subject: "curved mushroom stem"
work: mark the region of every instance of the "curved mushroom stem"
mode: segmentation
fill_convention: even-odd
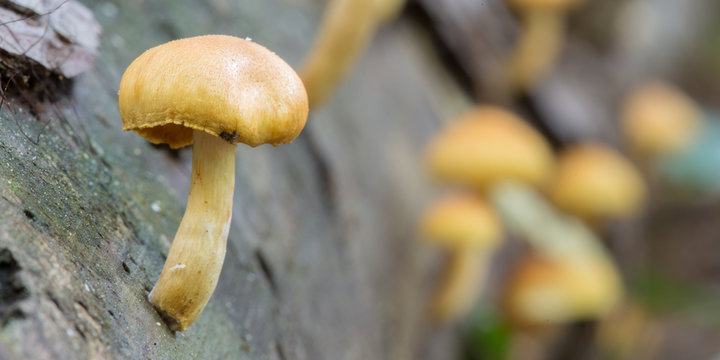
[[[375,0],[375,6],[378,19],[379,23],[384,23],[396,17],[405,5],[406,0]]]
[[[186,209],[159,279],[149,296],[150,301],[160,313],[173,331],[184,331],[200,314],[208,302],[217,284],[224,260],[232,210],[234,183],[235,146],[216,136],[196,130],[193,135],[193,155],[191,185]]]
[[[434,298],[431,307],[431,314],[434,320],[440,323],[448,323],[460,317],[472,308],[484,283],[484,277],[488,264],[488,255],[487,250],[465,249],[458,249],[453,252],[440,289]]]
[[[603,246],[599,238],[586,226],[579,220],[560,213],[556,210],[534,190],[527,186],[519,183],[506,182],[495,186],[491,189],[489,197],[492,204],[498,211],[509,230],[524,237],[537,252],[549,258],[561,260],[590,259],[596,259],[612,263],[611,257]]]
[[[548,71],[554,64],[562,46],[564,38],[563,34],[565,26],[563,16],[556,11],[544,10],[530,10],[523,15],[523,30],[520,41],[510,60],[509,78],[508,79],[510,88],[514,93],[524,92],[530,89],[545,76]]]
[[[332,0],[327,9],[315,42],[309,55],[304,62],[299,73],[308,93],[309,103],[311,109],[323,102],[352,65],[354,61],[367,45],[377,25],[377,21],[374,16],[372,1],[364,0]]]
[[[317,38],[308,56],[305,60],[299,72],[308,94],[310,109],[314,108],[325,101],[352,66],[354,62],[367,46],[379,26],[396,16],[406,0],[332,0],[325,13],[322,25],[318,32]]]

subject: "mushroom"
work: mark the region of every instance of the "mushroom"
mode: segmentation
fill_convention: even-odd
[[[515,92],[523,92],[532,88],[548,71],[554,64],[563,44],[565,25],[565,13],[575,6],[580,4],[582,0],[506,0],[508,4],[519,12],[522,19],[523,27],[519,42],[511,56],[508,82],[511,90]]]
[[[626,217],[638,212],[643,203],[646,196],[645,184],[639,172],[629,161],[616,151],[604,145],[593,143],[584,143],[569,147],[562,152],[558,158],[556,169],[549,191],[549,196],[558,208],[590,222],[603,221],[613,218]]]
[[[717,115],[703,109],[676,87],[657,81],[653,81],[639,87],[629,95],[623,107],[622,124],[624,135],[630,146],[635,152],[643,157],[644,162],[649,163],[658,174],[658,178],[675,189],[683,192],[715,195],[720,193],[720,140],[720,122]]]
[[[657,81],[653,81],[638,87],[628,96],[623,106],[621,126],[623,133],[631,148],[636,152],[645,157],[655,159],[673,154],[689,147],[699,134],[702,122],[702,114],[697,105],[687,96],[678,89],[670,85]]]
[[[275,145],[291,142],[304,127],[308,113],[307,96],[301,81],[293,69],[275,54],[257,43],[231,36],[211,35],[177,40],[149,49],[132,62],[122,77],[119,93],[119,105],[124,130],[132,130],[152,143],[167,143],[173,149],[193,144],[193,154],[191,184],[186,210],[174,239],[159,279],[148,298],[173,330],[184,331],[199,316],[215,289],[223,263],[232,210],[234,183],[235,143],[241,142],[254,147],[266,143]]]
[[[540,134],[513,113],[494,106],[479,106],[461,115],[438,134],[429,145],[426,156],[429,172],[438,180],[467,186],[484,191],[492,191],[491,187],[506,181],[520,182],[531,186],[540,187],[546,184],[552,172],[554,160],[550,146]]]
[[[460,192],[445,197],[433,204],[426,212],[421,220],[422,234],[432,243],[448,249],[452,254],[443,282],[432,303],[431,310],[433,318],[439,322],[449,322],[458,318],[467,313],[475,302],[489,264],[489,257],[499,245],[502,238],[502,228],[492,208],[485,201],[470,193]]]
[[[534,188],[543,188],[548,185],[554,166],[553,152],[542,136],[512,113],[497,107],[480,106],[465,113],[442,130],[429,144],[426,156],[429,171],[437,179],[449,183],[473,188],[485,193],[500,215],[509,230],[520,233],[541,253],[565,256],[569,253],[598,255],[606,257],[595,236],[576,221],[561,216],[540,197]]]
[[[366,47],[378,27],[395,16],[405,2],[404,0],[332,0],[324,15],[323,21],[312,49],[301,67],[300,74],[309,95],[310,108],[314,108],[324,102],[352,66],[355,60]]]
[[[503,308],[518,330],[525,330],[525,334],[516,333],[518,341],[531,340],[540,346],[547,346],[547,336],[555,326],[582,319],[595,319],[607,315],[620,302],[624,292],[621,277],[616,265],[596,235],[581,221],[558,212],[536,192],[525,186],[509,183],[498,186],[492,194],[491,202],[502,217],[508,229],[521,236],[531,244],[533,251],[510,276],[503,297]]]
[[[540,134],[514,114],[501,108],[492,106],[479,106],[464,113],[443,129],[430,143],[426,155],[426,159],[429,172],[438,180],[448,183],[475,189],[486,194],[494,202],[493,197],[504,196],[504,192],[497,193],[503,184],[511,183],[524,188],[540,188],[546,185],[553,169],[554,163],[553,154],[548,144]]]
[[[617,271],[611,263],[589,259],[571,259],[559,260],[532,254],[523,258],[512,271],[504,291],[503,308],[515,325],[521,328],[533,328],[567,324],[574,321],[598,319],[608,315],[618,306],[622,297],[622,288]]]

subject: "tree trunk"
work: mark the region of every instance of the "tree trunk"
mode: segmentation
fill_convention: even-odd
[[[2,75],[3,102],[0,121],[0,359],[100,359],[104,358],[163,359],[193,358],[202,359],[415,359],[418,352],[433,356],[427,349],[451,348],[442,336],[431,336],[425,313],[434,256],[416,244],[413,222],[429,194],[421,159],[424,144],[436,127],[466,105],[466,98],[439,63],[426,33],[414,23],[404,19],[385,28],[329,105],[312,113],[307,128],[293,144],[279,147],[238,147],[234,213],[224,268],[215,294],[199,320],[184,333],[172,333],[146,299],[158,276],[181,217],[189,185],[191,149],[176,151],[150,145],[135,134],[122,132],[117,103],[118,82],[126,66],[145,49],[175,38],[219,32],[254,39],[296,66],[310,45],[323,10],[319,1],[229,1],[225,0],[85,1],[103,28],[95,67],[71,80],[44,73],[15,69]]]

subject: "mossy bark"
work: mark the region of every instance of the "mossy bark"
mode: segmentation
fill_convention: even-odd
[[[0,115],[0,359],[130,358],[135,359],[415,359],[435,342],[424,319],[429,259],[416,245],[414,221],[429,193],[421,165],[422,147],[438,125],[468,103],[436,58],[424,30],[405,20],[384,29],[348,79],[327,106],[311,114],[308,127],[293,144],[279,147],[238,147],[234,209],[225,264],[216,292],[201,317],[184,333],[171,333],[146,298],[159,275],[186,202],[190,173],[190,150],[173,151],[152,146],[134,134],[122,132],[117,103],[118,83],[126,65],[147,48],[176,38],[200,34],[221,33],[253,38],[297,66],[310,44],[322,13],[319,1],[236,1],[220,0],[84,1],[104,28],[95,67],[70,82],[36,78],[31,88],[7,88]]]

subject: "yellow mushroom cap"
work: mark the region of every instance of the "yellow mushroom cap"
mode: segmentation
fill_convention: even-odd
[[[583,0],[505,0],[511,7],[517,9],[527,10],[536,9],[554,11],[560,12],[568,10],[581,4]]]
[[[445,197],[431,206],[424,215],[421,221],[422,232],[425,237],[434,243],[450,248],[492,248],[498,245],[503,236],[503,232],[499,219],[487,202],[474,195],[466,193],[457,193]]]
[[[622,129],[627,140],[634,150],[643,155],[652,157],[666,155],[680,150],[687,146],[697,134],[701,119],[701,115],[695,103],[678,89],[659,82],[652,82],[638,88],[630,94],[625,103],[622,115]]]
[[[553,165],[553,154],[548,144],[540,134],[518,117],[510,112],[497,107],[481,106],[466,113],[443,129],[429,145],[426,157],[430,173],[440,180],[463,184],[485,189],[501,181],[512,180],[524,182],[533,185],[540,185],[545,183],[551,173]]]
[[[124,130],[133,130],[153,143],[166,143],[175,148],[191,145],[193,130],[201,130],[220,137],[234,144],[240,142],[254,147],[265,143],[276,144],[291,142],[304,127],[308,112],[307,94],[299,77],[289,65],[268,49],[251,41],[231,36],[217,35],[208,35],[177,40],[149,49],[132,62],[122,77],[119,93],[119,104]]]
[[[573,214],[590,219],[627,216],[637,211],[642,205],[646,196],[644,183],[638,171],[629,161],[616,151],[603,145],[589,143],[574,146],[565,150],[559,157],[554,177],[550,189],[550,196],[553,202],[561,209]]]
[[[614,265],[601,259],[591,258],[574,261],[562,261],[547,259],[534,254],[526,258],[513,270],[506,289],[504,306],[510,317],[520,325],[544,325],[561,324],[573,321],[598,318],[609,314],[618,303],[623,293],[620,277]]]

